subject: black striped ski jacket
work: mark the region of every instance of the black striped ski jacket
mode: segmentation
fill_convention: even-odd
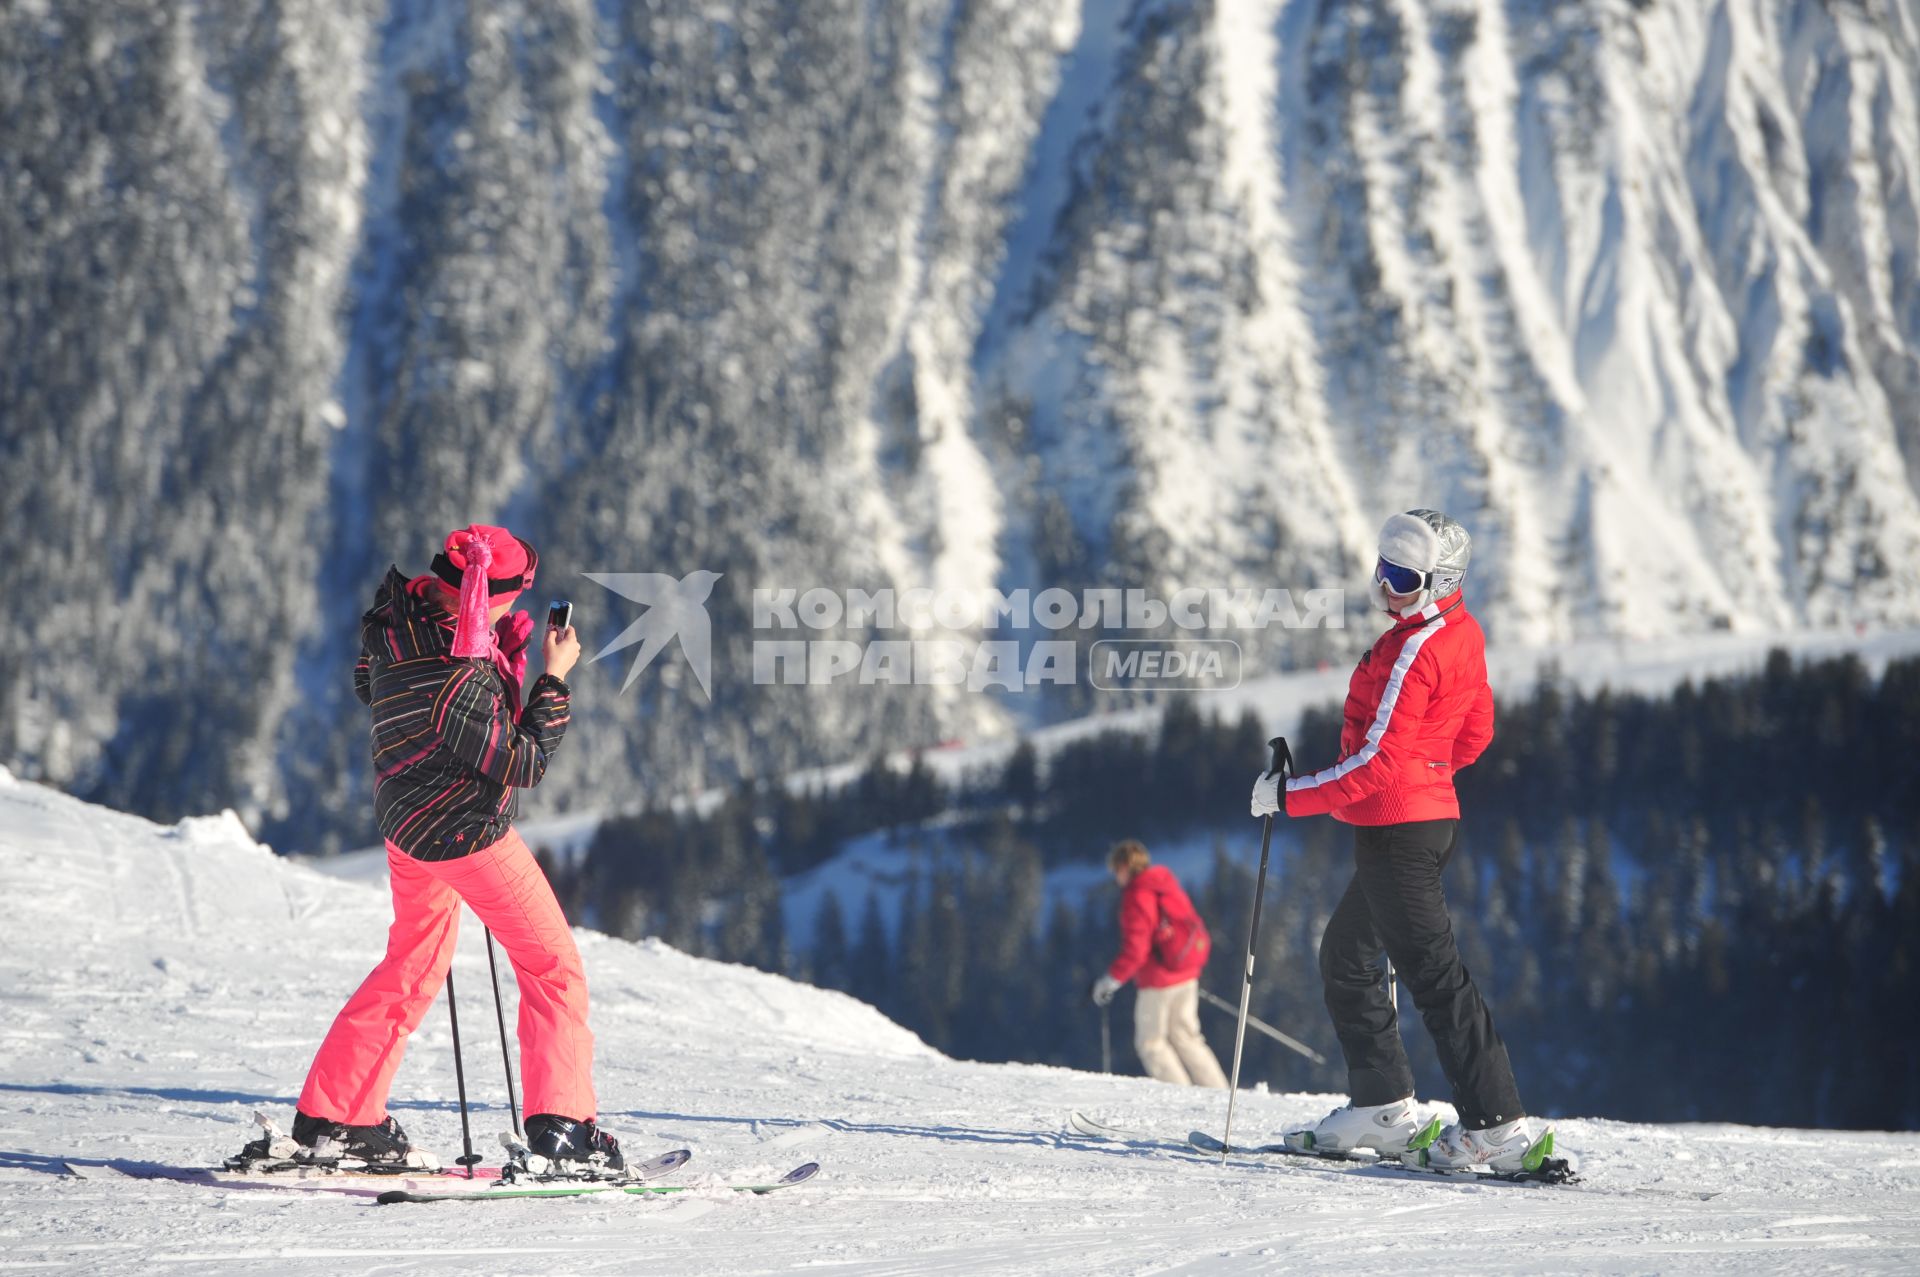
[[[532,684],[524,710],[510,681],[490,659],[455,659],[451,654],[456,620],[414,592],[396,566],[390,569],[362,623],[362,646],[354,677],[356,695],[371,708],[376,820],[384,838],[419,860],[450,860],[486,847],[504,835],[518,813],[518,790],[538,784],[569,723],[569,689],[563,681],[545,673]]]

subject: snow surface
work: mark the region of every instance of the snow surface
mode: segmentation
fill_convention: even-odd
[[[1563,1121],[1562,1140],[1584,1156],[1592,1191],[1424,1184],[1308,1167],[1216,1165],[1169,1142],[1091,1143],[1062,1134],[1072,1107],[1167,1138],[1222,1121],[1222,1097],[1136,1079],[947,1060],[861,1003],[771,976],[581,932],[593,989],[603,1118],[638,1153],[684,1145],[696,1151],[694,1184],[777,1173],[810,1158],[826,1166],[813,1185],[763,1200],[711,1190],[680,1197],[379,1208],[362,1197],[296,1190],[241,1190],[46,1171],[40,1157],[206,1164],[239,1145],[257,1106],[288,1120],[305,1064],[331,1014],[376,955],[388,914],[381,893],[290,864],[250,841],[231,814],[161,827],[0,775],[0,1268],[56,1272],[589,1272],[751,1273],[825,1268],[854,1273],[1289,1272],[1339,1259],[1372,1269],[1503,1272],[1912,1271],[1920,1259],[1920,1136]],[[394,1109],[416,1139],[451,1157],[460,1141],[445,1020],[437,1011],[420,1030],[396,1084]],[[455,970],[468,1009],[468,1082],[488,1102],[499,1097],[479,930],[468,926]],[[1330,1106],[1330,1097],[1259,1092],[1244,1095],[1239,1117],[1247,1134],[1266,1134]],[[489,1139],[506,1117],[493,1102],[477,1118]],[[1709,1201],[1676,1190],[1722,1189]]]

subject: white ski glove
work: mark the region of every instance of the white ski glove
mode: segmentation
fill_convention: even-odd
[[[1252,791],[1250,807],[1252,816],[1257,818],[1271,814],[1284,815],[1284,796],[1281,788],[1284,778],[1279,772],[1269,773],[1263,772],[1257,778]]]
[[[1103,973],[1096,981],[1092,988],[1091,996],[1095,1005],[1104,1007],[1110,1003],[1122,986],[1109,975]]]

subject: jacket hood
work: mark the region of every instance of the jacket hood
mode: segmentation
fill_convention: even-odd
[[[397,566],[390,566],[388,573],[377,588],[372,607],[362,615],[362,644],[370,648],[376,643],[386,648],[397,661],[432,655],[450,656],[455,629],[455,618],[425,597],[425,589],[434,585],[431,577],[409,579],[402,575]]]
[[[1150,865],[1139,873],[1128,885],[1129,890],[1146,890],[1158,893],[1177,883],[1170,870],[1163,865]]]

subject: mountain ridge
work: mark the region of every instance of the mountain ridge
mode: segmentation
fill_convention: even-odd
[[[658,794],[1085,712],[1086,690],[1007,701],[932,686],[827,694],[751,681],[752,587],[1142,588],[1347,585],[1356,619],[1375,527],[1393,508],[1445,506],[1476,531],[1475,604],[1495,639],[1522,643],[1920,621],[1920,26],[1913,3],[1545,3],[1540,0],[964,0],[817,4],[799,25],[769,3],[649,6],[211,1],[131,14],[98,5],[21,4],[0,17],[0,274],[6,469],[35,497],[0,510],[0,589],[42,603],[1,638],[0,761],[88,795],[162,816],[230,804],[276,841],[336,845],[367,784],[346,676],[362,597],[389,561],[422,564],[449,526],[507,518],[543,547],[542,592],[573,593],[579,571],[715,569],[716,701],[688,699],[671,664],[632,698],[580,697],[575,755],[550,784],[563,808],[637,790]],[[1256,668],[1300,668],[1351,654],[1358,629],[1249,636]],[[591,651],[632,618],[598,596],[581,609]]]

